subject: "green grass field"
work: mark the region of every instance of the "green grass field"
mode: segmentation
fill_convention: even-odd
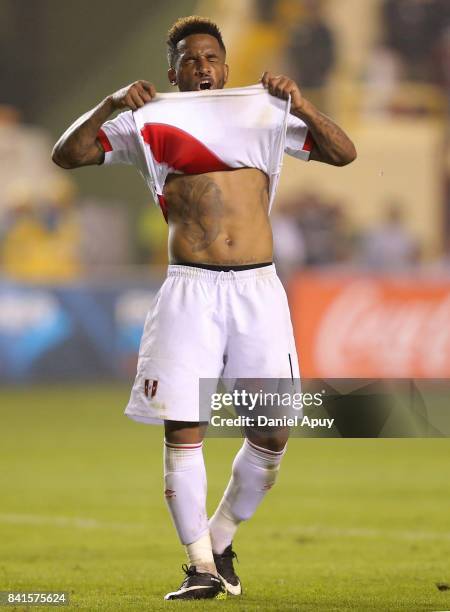
[[[277,483],[252,521],[242,526],[234,543],[239,557],[238,571],[246,591],[241,598],[199,603],[163,602],[163,593],[178,587],[182,577],[180,566],[186,560],[166,511],[162,493],[162,429],[133,423],[121,414],[129,392],[121,386],[36,388],[0,391],[1,444],[0,451],[0,590],[69,591],[72,607],[93,610],[167,610],[171,606],[197,609],[330,611],[335,610],[450,610],[450,590],[439,591],[436,582],[450,583],[450,439],[356,440],[330,439],[292,439]],[[231,462],[241,440],[209,439],[205,445],[209,482],[209,508],[212,512],[228,479]]]

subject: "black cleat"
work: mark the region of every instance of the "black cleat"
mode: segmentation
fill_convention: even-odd
[[[195,566],[188,567],[185,563],[182,567],[186,576],[181,586],[178,591],[167,593],[164,598],[166,600],[175,600],[182,599],[186,600],[207,599],[226,599],[226,591],[220,579],[212,574],[208,573],[198,572]]]
[[[233,565],[233,559],[238,557],[232,549],[231,543],[221,554],[214,553],[214,560],[220,578],[227,592],[232,595],[242,595],[242,589],[239,577],[235,573]]]

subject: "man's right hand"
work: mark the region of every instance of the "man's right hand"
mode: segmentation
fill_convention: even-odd
[[[98,132],[101,127],[114,111],[128,108],[135,111],[153,100],[156,95],[156,90],[153,84],[143,80],[139,80],[106,97],[101,103],[74,122],[64,133],[60,138],[53,149],[52,158],[54,162],[62,168],[69,169],[83,166],[103,163],[104,157],[104,151],[98,139]]]
[[[156,95],[156,90],[153,84],[143,80],[139,80],[129,85],[128,85],[109,96],[114,110],[130,109],[134,111],[152,101]]]

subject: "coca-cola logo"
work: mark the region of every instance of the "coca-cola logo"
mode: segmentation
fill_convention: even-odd
[[[450,377],[450,288],[438,295],[433,294],[414,297],[402,296],[400,292],[387,293],[382,283],[375,281],[355,281],[346,286],[333,300],[325,311],[318,328],[313,353],[316,367],[320,376],[347,377],[355,376],[382,377]]]

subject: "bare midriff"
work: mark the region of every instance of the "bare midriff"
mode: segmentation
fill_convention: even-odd
[[[164,188],[164,196],[167,204],[169,232],[169,260],[171,264],[188,263],[199,263],[215,265],[239,265],[263,263],[272,261],[273,250],[272,233],[268,213],[269,200],[268,195],[269,180],[262,171],[252,168],[244,168],[236,170],[208,173],[197,175],[169,175]]]

